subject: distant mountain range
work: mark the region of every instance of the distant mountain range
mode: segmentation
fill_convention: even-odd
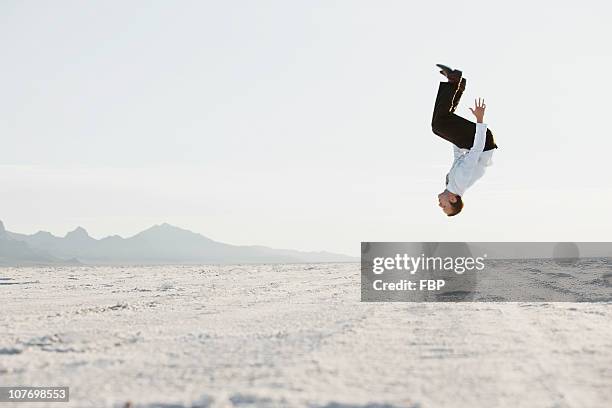
[[[359,258],[326,252],[306,252],[283,249],[275,249],[262,246],[237,246],[214,241],[200,234],[166,224],[154,226],[132,237],[124,238],[116,235],[97,240],[90,237],[86,230],[80,227],[69,233],[64,237],[57,237],[48,232],[41,231],[32,235],[14,233],[5,230],[4,224],[0,220],[0,265],[8,266],[17,265],[78,264],[173,264],[240,263],[306,263],[329,262],[357,262]]]

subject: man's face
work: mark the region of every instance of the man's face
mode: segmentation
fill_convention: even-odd
[[[454,212],[453,208],[452,208],[451,204],[456,202],[457,200],[455,196],[447,191],[445,191],[438,195],[438,197],[439,205],[442,209],[445,214],[448,215]]]

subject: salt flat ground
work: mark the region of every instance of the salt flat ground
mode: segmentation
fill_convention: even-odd
[[[0,385],[45,386],[70,386],[70,403],[0,403],[0,407],[124,407],[129,400],[132,407],[316,407],[337,408],[360,407],[612,407],[612,304],[584,303],[360,303],[358,264],[320,264],[316,265],[274,265],[40,268],[0,268]]]

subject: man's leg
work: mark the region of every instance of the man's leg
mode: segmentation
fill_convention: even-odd
[[[436,127],[437,122],[447,116],[454,112],[462,95],[466,85],[466,79],[461,77],[460,81],[452,82],[440,82],[438,92],[435,103],[432,121],[432,127]]]
[[[432,121],[432,129],[435,134],[463,149],[470,149],[474,142],[475,131],[476,127],[475,123],[457,115],[454,113],[465,89],[466,81],[464,77],[460,81],[454,82],[441,82],[437,94]],[[485,146],[485,151],[497,148],[491,131],[487,128],[487,134]]]

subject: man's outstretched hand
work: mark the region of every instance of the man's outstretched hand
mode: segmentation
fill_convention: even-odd
[[[484,102],[484,99],[480,98],[479,97],[476,101],[475,99],[475,105],[474,109],[470,108],[471,111],[476,118],[477,119],[477,123],[483,123],[483,120],[485,112],[486,106]]]

